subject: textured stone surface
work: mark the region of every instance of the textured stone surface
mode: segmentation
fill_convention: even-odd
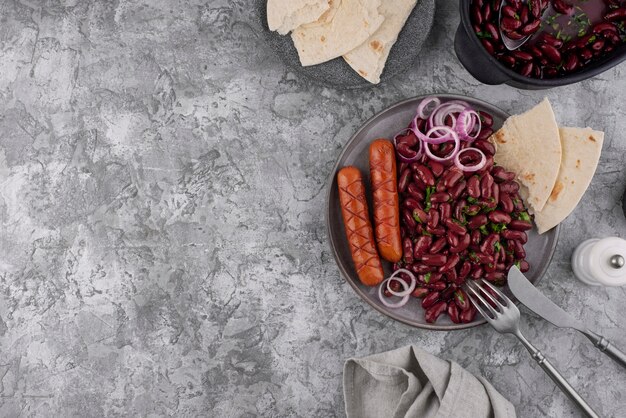
[[[437,22],[421,58],[408,73],[370,90],[341,92],[316,86],[288,71],[265,45],[253,10],[246,1],[83,0],[0,1],[0,370],[0,416],[318,416],[342,416],[341,372],[343,360],[413,343],[488,377],[517,407],[521,417],[580,415],[512,337],[496,335],[489,327],[453,333],[424,332],[396,323],[368,308],[339,276],[328,249],[324,224],[324,186],[341,147],[364,120],[396,101],[425,92],[463,93],[487,100],[509,111],[525,109],[547,95],[564,125],[587,125],[607,131],[600,167],[581,205],[564,224],[558,249],[541,289],[574,314],[626,348],[623,322],[625,289],[590,288],[572,279],[568,258],[576,244],[590,236],[625,235],[626,225],[619,202],[624,185],[626,66],[618,67],[592,80],[546,92],[519,91],[506,86],[482,87],[459,65],[451,49],[458,18],[456,1],[438,1]],[[527,313],[522,327],[603,416],[626,416],[626,374],[574,332],[559,330]]]

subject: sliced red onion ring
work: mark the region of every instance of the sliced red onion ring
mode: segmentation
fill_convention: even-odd
[[[410,297],[410,293],[403,296],[401,300],[395,303],[388,302],[383,294],[383,288],[387,285],[388,281],[392,279],[391,277],[384,280],[379,286],[378,293],[379,299],[386,307],[393,308],[398,308],[404,306],[408,301]],[[408,284],[402,280],[398,280],[403,287],[405,291],[409,288]]]
[[[477,171],[481,169],[485,166],[487,160],[485,155],[480,149],[472,147],[468,147],[461,150],[455,155],[454,160],[454,164],[460,169],[465,172],[473,172]],[[468,151],[475,152],[479,154],[481,159],[477,164],[471,166],[463,165],[460,160],[462,154]]]
[[[441,100],[438,97],[432,96],[426,98],[421,101],[417,108],[416,114],[417,113],[416,117],[423,119],[427,119],[437,107],[441,104]]]
[[[415,288],[417,280],[412,272],[408,270],[404,269],[398,269],[390,276],[387,285],[387,290],[395,296],[402,297],[411,294]],[[396,277],[399,273],[404,273],[410,276],[411,280],[411,283],[408,288],[401,292],[397,292],[393,290],[389,286],[390,281],[397,281],[403,283],[407,283],[401,279]]]
[[[453,128],[455,123],[456,117],[452,114],[457,113],[461,113],[469,107],[456,102],[446,102],[437,107],[431,114],[428,119],[429,125],[431,128],[435,126],[440,126],[445,125],[445,120],[448,115],[452,116]]]
[[[457,119],[455,130],[458,135],[460,140],[465,141],[472,141],[476,139],[480,133],[481,129],[481,122],[480,117],[478,113],[472,109],[468,108],[460,113]],[[474,135],[471,135],[472,131],[476,131]]]
[[[420,135],[418,135],[417,131],[411,128],[407,128],[397,133],[393,138],[393,144],[399,159],[404,162],[409,163],[416,161],[423,156],[423,143],[420,139]],[[411,131],[418,139],[418,143],[419,149],[416,151],[416,155],[412,157],[408,157],[402,154],[397,148],[397,137],[404,136]]]
[[[438,130],[444,130],[448,132],[454,142],[454,149],[445,157],[439,157],[433,154],[434,153],[430,150],[429,143],[425,143],[424,149],[425,153],[432,159],[439,162],[444,162],[449,161],[457,155],[459,151],[460,147],[460,141],[458,135],[449,127],[443,126],[439,126],[430,129],[426,134],[428,137],[431,133],[431,131]],[[442,142],[447,142],[446,140]]]

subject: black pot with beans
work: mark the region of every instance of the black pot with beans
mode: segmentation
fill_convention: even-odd
[[[522,88],[539,89],[574,83],[598,74],[626,59],[626,0],[462,0],[461,5],[462,24],[457,32],[455,47],[458,57],[472,75],[481,81],[490,84],[506,83]],[[529,38],[522,46],[512,51],[505,47],[503,36],[514,41]]]

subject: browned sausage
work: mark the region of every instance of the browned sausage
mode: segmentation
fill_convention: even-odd
[[[391,262],[396,262],[400,260],[403,254],[400,228],[399,211],[399,199],[398,195],[395,153],[393,144],[385,139],[377,139],[369,146],[370,177],[373,195],[375,234],[377,246],[381,257]]]
[[[375,286],[383,280],[384,274],[380,260],[375,247],[373,230],[370,223],[364,185],[361,173],[357,168],[349,166],[341,169],[337,176],[339,195],[346,234],[355,268],[362,283],[368,286]]]

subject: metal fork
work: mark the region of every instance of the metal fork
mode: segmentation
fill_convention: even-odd
[[[522,334],[519,328],[520,316],[520,312],[516,305],[503,293],[489,282],[482,280],[478,281],[468,280],[467,285],[468,295],[473,304],[490,325],[500,333],[507,333],[515,335],[522,343],[530,353],[532,357],[564,393],[585,412],[588,417],[600,417],[584,400],[549,361],[545,358],[543,354],[528,341]],[[487,286],[499,297],[495,297],[483,286]],[[495,305],[495,309],[487,300],[488,298]]]

